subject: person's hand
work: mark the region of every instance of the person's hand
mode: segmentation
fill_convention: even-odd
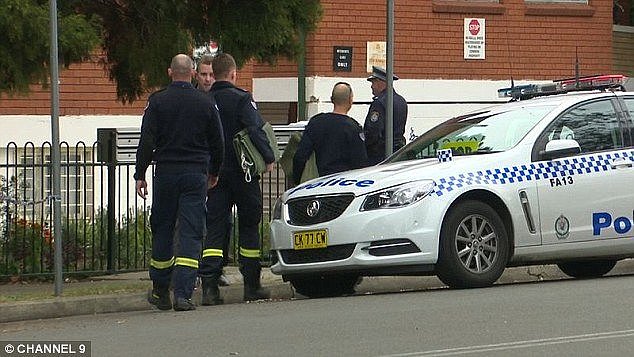
[[[271,172],[273,171],[274,163],[273,161],[272,163],[270,163],[266,164],[266,172]]]
[[[136,180],[136,192],[140,198],[146,199],[146,197],[148,193],[147,186],[147,182],[144,180]]]
[[[208,175],[208,179],[207,188],[210,189],[214,188],[217,185],[218,181],[218,176],[210,175]]]

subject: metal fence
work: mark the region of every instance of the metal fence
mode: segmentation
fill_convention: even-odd
[[[151,234],[149,223],[151,201],[144,201],[135,194],[135,186],[133,178],[134,164],[108,164],[97,162],[98,142],[91,145],[79,142],[72,146],[64,141],[60,145],[61,159],[61,183],[63,266],[64,274],[93,274],[143,270],[148,268],[151,249]],[[12,142],[0,149],[0,278],[5,279],[11,276],[36,276],[53,274],[53,220],[51,188],[51,144],[47,142],[38,146],[29,142],[20,146]],[[278,164],[272,173],[265,174],[260,182],[263,194],[263,217],[260,227],[263,261],[269,262],[269,217],[276,199],[287,187],[283,171]],[[234,261],[237,256],[236,245],[237,228],[234,224],[230,256]]]

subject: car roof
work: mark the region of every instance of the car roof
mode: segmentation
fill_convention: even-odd
[[[598,98],[630,95],[634,96],[634,92],[622,92],[600,91],[590,91],[568,92],[570,93],[552,95],[537,97],[529,99],[508,102],[501,105],[488,108],[485,110],[498,111],[505,111],[517,107],[536,106],[551,105],[558,106],[563,105],[567,106],[588,100]]]

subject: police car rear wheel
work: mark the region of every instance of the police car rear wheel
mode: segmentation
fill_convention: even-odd
[[[294,278],[289,279],[296,292],[302,295],[310,298],[333,297],[351,294],[353,294],[355,286],[360,282],[359,276],[355,275],[321,275],[323,276]]]
[[[438,267],[437,272],[439,279],[451,287],[460,288],[482,287],[491,285],[498,279],[504,270],[508,257],[509,245],[505,227],[501,219],[494,209],[480,201],[465,201],[458,204],[448,212],[442,226]]]
[[[606,274],[613,269],[616,264],[616,260],[598,260],[596,261],[584,261],[566,262],[557,264],[561,271],[567,275],[574,278],[591,278],[600,277]]]

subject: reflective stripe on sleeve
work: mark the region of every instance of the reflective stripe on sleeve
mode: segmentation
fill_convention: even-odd
[[[220,249],[205,249],[204,251],[203,249],[202,257],[223,257],[223,251]]]
[[[157,269],[166,269],[171,267],[174,265],[175,259],[173,256],[172,258],[166,261],[161,261],[153,259],[150,260],[150,266],[151,266]]]
[[[239,254],[245,257],[250,258],[259,258],[260,256],[260,250],[258,249],[248,249],[240,247],[239,252]]]
[[[189,258],[181,257],[177,257],[175,261],[175,265],[191,267],[191,268],[198,269],[199,265],[199,264],[198,260]]]

